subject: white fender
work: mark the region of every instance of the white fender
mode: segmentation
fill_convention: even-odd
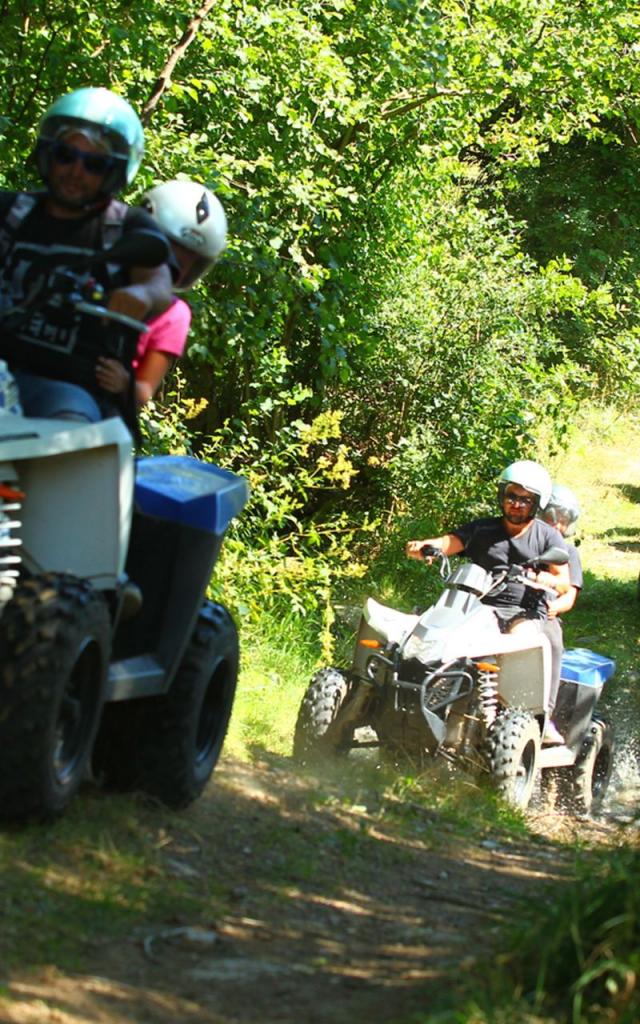
[[[369,597],[365,604],[363,615],[366,622],[372,631],[387,641],[400,643],[415,627],[419,619],[418,615],[401,612],[379,603]]]
[[[111,588],[124,569],[133,509],[134,461],[131,436],[120,417],[90,424],[7,415],[0,417],[0,456],[7,472],[26,495],[20,512],[22,545],[21,552],[25,565],[32,571],[68,572],[90,579],[98,589]]]

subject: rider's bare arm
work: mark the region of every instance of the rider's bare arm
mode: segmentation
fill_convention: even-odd
[[[465,548],[460,538],[454,534],[446,534],[436,538],[409,541],[406,545],[406,555],[411,558],[418,559],[423,559],[422,548],[427,545],[437,548],[442,551],[445,555],[449,556],[461,553]]]
[[[138,406],[143,406],[151,399],[173,364],[174,360],[170,355],[158,350],[151,350],[145,354],[136,371],[136,398]]]
[[[549,602],[547,608],[547,612],[550,618],[554,618],[558,615],[563,614],[571,610],[574,606],[580,589],[574,586],[570,586],[566,593],[561,594],[555,599]]]
[[[535,574],[535,581],[543,586],[554,590],[558,593],[566,593],[571,589],[571,585],[569,579],[561,579],[557,574],[544,570]]]
[[[172,299],[172,277],[168,265],[164,264],[154,268],[134,267],[129,271],[131,283],[113,291],[109,297],[108,308],[115,312],[123,313],[135,319],[141,320],[150,315],[157,315],[167,309]]]
[[[571,584],[568,565],[549,564],[549,571],[553,578],[553,588],[560,593],[564,593],[570,588]]]
[[[145,405],[155,394],[162,381],[170,369],[174,361],[170,355],[160,351],[150,351],[145,354],[135,372],[135,394],[138,407]],[[125,394],[129,388],[130,380],[130,373],[118,360],[106,357],[99,357],[96,364],[96,378],[98,383],[104,390],[117,395]]]

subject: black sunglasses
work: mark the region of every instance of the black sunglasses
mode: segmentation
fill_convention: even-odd
[[[505,493],[504,500],[510,504],[525,507],[532,507],[536,499],[528,496],[519,495],[511,493]]]
[[[51,146],[51,154],[54,161],[61,165],[70,165],[80,160],[88,174],[101,177],[114,167],[114,160],[108,156],[84,151],[74,146],[64,142],[54,142]]]

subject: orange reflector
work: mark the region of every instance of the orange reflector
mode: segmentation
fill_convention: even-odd
[[[500,666],[492,663],[486,662],[476,662],[477,667],[483,671],[496,672],[500,672]]]
[[[14,500],[22,500],[26,497],[25,493],[17,489],[10,487],[9,485],[0,483],[0,498],[4,498]]]
[[[377,640],[373,639],[360,639],[359,644],[365,647],[373,649],[378,649],[383,646],[381,642]]]

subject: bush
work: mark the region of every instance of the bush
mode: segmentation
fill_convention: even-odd
[[[508,976],[511,993],[523,992],[536,1011],[561,1014],[573,1024],[608,1021],[612,1024],[634,1024],[640,1016],[640,855],[637,850],[625,848],[607,853],[605,860],[595,866],[593,856],[583,863],[579,879],[534,908],[524,906],[519,913],[517,929],[511,937],[511,952],[501,959],[499,975],[493,970],[491,1003]]]

